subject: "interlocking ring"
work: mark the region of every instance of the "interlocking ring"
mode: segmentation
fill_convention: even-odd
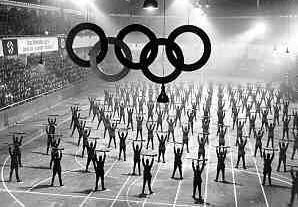
[[[181,73],[181,67],[184,63],[184,57],[182,51],[178,45],[176,43],[164,38],[160,38],[155,41],[152,41],[147,44],[146,44],[141,53],[140,62],[145,62],[146,60],[150,62],[152,61],[153,62],[155,58],[147,59],[148,53],[153,50],[151,49],[157,47],[157,49],[159,45],[163,45],[167,48],[172,51],[176,54],[176,58],[175,56],[169,57],[168,58],[170,62],[175,68],[175,70],[170,74],[168,76],[162,77],[157,76],[152,73],[147,66],[144,65],[142,69],[143,74],[150,80],[156,83],[168,83],[174,81]]]
[[[82,59],[76,55],[73,49],[73,43],[76,35],[80,32],[84,30],[90,30],[96,33],[99,37],[101,44],[101,49],[98,54],[96,58],[96,62],[99,63],[104,59],[107,53],[108,49],[108,41],[106,36],[105,33],[102,28],[101,28],[95,24],[89,23],[81,23],[72,28],[69,33],[66,40],[66,48],[69,55],[72,60],[78,65],[82,67],[89,67],[91,66],[90,61],[89,61]]]
[[[152,47],[148,59],[149,57],[150,61],[144,61],[148,58],[146,58],[138,63],[135,63],[125,58],[122,53],[120,48],[115,47],[115,52],[116,56],[121,63],[125,66],[131,69],[142,69],[144,65],[145,66],[149,66],[154,60],[157,57],[158,53],[158,45],[155,45],[155,47]],[[150,42],[154,42],[157,39],[154,33],[148,28],[142,25],[138,24],[132,24],[122,29],[117,36],[117,39],[123,41],[126,36],[127,35],[132,32],[140,32],[144,34],[149,38]]]
[[[190,32],[195,34],[200,37],[204,45],[204,51],[202,56],[197,62],[190,64],[183,64],[181,68],[184,71],[194,71],[199,69],[205,65],[210,57],[211,53],[211,44],[210,40],[208,36],[201,28],[191,25],[184,25],[177,28],[169,35],[168,39],[173,42],[174,42],[177,37],[183,33]],[[170,48],[166,48],[166,52],[169,59],[174,58],[174,54]]]
[[[129,67],[123,66],[123,68],[119,73],[111,75],[107,74],[106,74],[99,69],[97,65],[97,53],[101,51],[101,47],[102,47],[101,41],[98,41],[95,45],[90,51],[89,55],[90,55],[91,68],[94,73],[100,78],[105,80],[109,82],[113,82],[118,81],[125,77],[130,71]],[[130,60],[132,60],[132,55],[130,50],[128,46],[123,42],[114,37],[108,37],[108,44],[114,44],[115,46],[115,48],[119,48],[123,50],[127,59]]]

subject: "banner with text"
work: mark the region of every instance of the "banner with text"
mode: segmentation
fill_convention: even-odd
[[[25,54],[36,53],[45,52],[58,51],[58,38],[56,37],[25,37],[23,38],[19,38],[18,41],[18,53],[21,54]]]

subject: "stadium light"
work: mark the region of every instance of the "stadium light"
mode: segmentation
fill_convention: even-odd
[[[155,0],[145,0],[143,5],[143,9],[151,11],[154,10],[158,9],[158,2]]]
[[[261,34],[265,33],[266,29],[266,27],[265,23],[261,22],[258,22],[255,26],[253,30],[256,34]]]

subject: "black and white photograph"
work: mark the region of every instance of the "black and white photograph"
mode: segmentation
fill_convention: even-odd
[[[298,0],[0,0],[0,207],[298,207]]]

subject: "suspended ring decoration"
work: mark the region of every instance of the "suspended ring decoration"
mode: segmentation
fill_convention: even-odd
[[[146,77],[153,82],[163,84],[171,82],[178,78],[182,71],[187,72],[198,70],[204,66],[209,60],[211,53],[211,42],[207,34],[201,28],[191,25],[184,25],[177,28],[171,33],[168,38],[157,38],[155,34],[146,26],[138,24],[129,25],[121,30],[116,37],[107,37],[102,28],[95,24],[89,23],[81,23],[72,28],[67,37],[66,42],[66,49],[73,62],[82,67],[91,67],[98,77],[107,81],[112,82],[120,80],[126,76],[130,71],[130,69],[137,70],[141,70]],[[184,64],[184,56],[181,48],[175,41],[177,37],[186,32],[192,33],[198,36],[202,40],[204,47],[204,51],[202,57],[197,61],[191,64]],[[82,59],[76,55],[73,49],[73,43],[77,34],[84,30],[90,30],[96,33],[100,40],[94,45],[90,51],[90,61]],[[149,69],[150,65],[155,61],[158,55],[158,49],[159,45],[164,45],[166,50],[166,55],[169,61],[176,69],[170,74],[164,77],[160,77],[153,74]],[[131,32],[140,32],[147,36],[150,40],[142,49],[139,62],[132,62],[132,52],[128,45],[124,42],[124,38]],[[109,45],[113,43],[116,57],[123,66],[123,68],[119,73],[111,75],[110,74],[106,74],[96,66],[103,61],[107,54]]]

